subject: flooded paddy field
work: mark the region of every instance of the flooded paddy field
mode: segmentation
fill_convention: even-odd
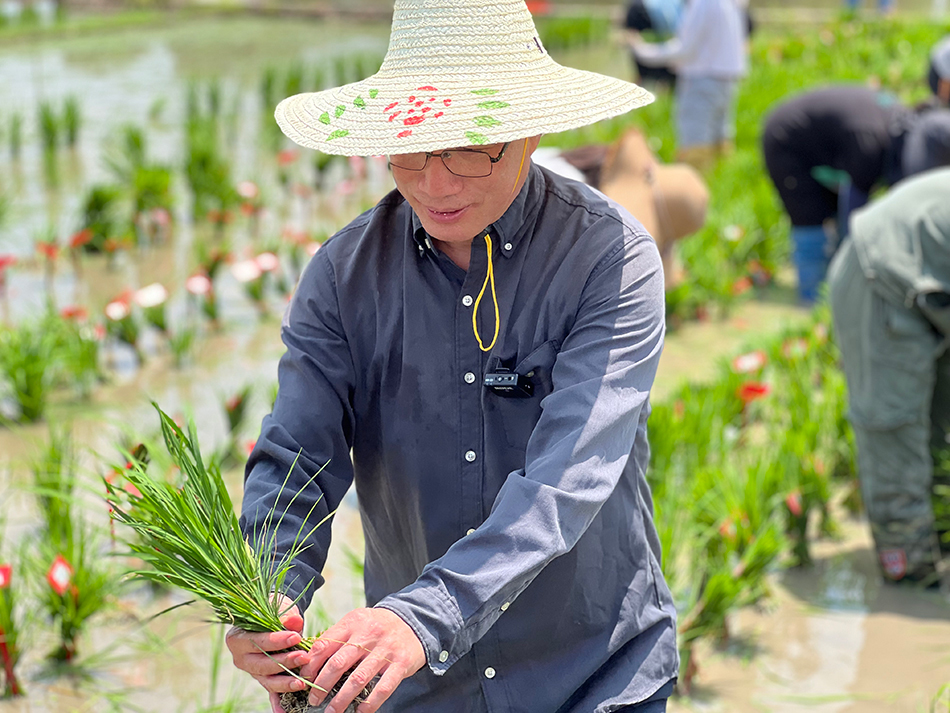
[[[143,332],[140,356],[115,339],[104,341],[100,355],[107,378],[85,400],[55,393],[43,423],[0,427],[0,508],[5,546],[35,538],[38,518],[29,472],[53,425],[69,424],[90,482],[101,475],[102,462],[116,459],[116,442],[126,434],[154,434],[157,424],[151,399],[171,414],[194,417],[205,447],[217,448],[230,437],[222,403],[250,385],[241,444],[252,441],[270,402],[280,355],[279,319],[286,298],[275,279],[260,302],[254,299],[228,265],[216,282],[219,315],[215,325],[201,319],[198,303],[185,288],[200,243],[214,240],[215,224],[192,221],[194,208],[179,177],[172,185],[172,235],[112,254],[89,254],[76,264],[63,254],[53,265],[37,255],[36,245],[52,235],[69,237],[79,229],[82,199],[91,186],[114,177],[106,157],[128,124],[145,130],[149,161],[181,167],[189,86],[218,92],[234,182],[254,181],[267,207],[252,214],[235,213],[225,229],[234,264],[272,245],[290,282],[296,269],[280,236],[306,230],[309,244],[330,233],[389,189],[389,177],[380,162],[334,162],[319,175],[306,155],[278,157],[285,144],[269,144],[264,126],[270,119],[262,88],[269,66],[284,76],[293,66],[329,85],[360,70],[334,61],[341,55],[369,63],[386,51],[386,26],[240,18],[204,18],[146,28],[0,46],[0,188],[8,204],[0,230],[0,252],[18,257],[18,268],[8,273],[0,320],[11,325],[37,318],[51,301],[57,309],[79,304],[96,316],[121,293],[159,282],[168,288],[167,315],[173,329],[194,328],[196,341],[180,363],[164,338],[154,329]],[[950,603],[938,594],[884,586],[876,570],[865,522],[843,514],[840,537],[816,542],[813,565],[770,574],[771,597],[730,617],[728,641],[705,644],[691,696],[673,701],[671,711],[817,711],[821,713],[947,710],[943,687],[950,682]],[[185,600],[181,595],[136,585],[117,595],[116,606],[92,622],[81,640],[79,665],[72,676],[50,669],[43,656],[53,646],[40,614],[26,631],[25,657],[19,668],[28,696],[0,703],[0,713],[44,711],[156,711],[266,710],[266,699],[253,681],[232,671],[200,607],[184,607],[150,621],[151,616]],[[758,336],[808,318],[789,298],[792,289],[781,284],[760,299],[743,303],[726,319],[686,324],[669,335],[653,399],[660,402],[683,383],[710,380],[718,365]],[[313,627],[362,603],[357,561],[362,547],[356,503],[350,498],[337,516],[326,583],[309,617]],[[46,156],[38,127],[43,103],[58,107],[71,95],[79,100],[82,118],[77,144]],[[627,76],[627,57],[617,47],[600,47],[562,58],[565,63]],[[8,146],[11,116],[22,117],[22,145],[16,158]],[[109,517],[93,493],[84,494],[93,521],[106,530]],[[240,498],[241,467],[236,462],[225,473],[237,502]],[[913,8],[926,13],[929,0]],[[913,3],[897,0],[901,11]]]

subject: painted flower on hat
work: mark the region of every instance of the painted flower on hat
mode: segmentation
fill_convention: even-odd
[[[72,579],[74,569],[62,555],[57,555],[50,567],[46,575],[47,580],[50,586],[57,595],[62,596],[67,590]]]
[[[0,589],[5,589],[9,587],[12,579],[12,565],[8,564],[2,564],[0,567]]]
[[[444,115],[444,110],[452,105],[452,99],[448,97],[439,97],[437,87],[425,85],[417,88],[416,92],[409,95],[404,102],[394,101],[387,105],[383,110],[388,116],[388,121],[404,127],[396,134],[397,138],[404,138],[412,135],[412,128],[421,124],[428,119],[436,119]]]

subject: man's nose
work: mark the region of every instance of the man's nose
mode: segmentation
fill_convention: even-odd
[[[439,155],[432,155],[420,175],[419,187],[430,196],[436,196],[453,195],[461,190],[462,179],[449,171],[444,164]]]

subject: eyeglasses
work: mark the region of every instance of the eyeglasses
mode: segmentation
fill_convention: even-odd
[[[389,160],[389,166],[410,171],[422,171],[426,166],[430,157],[438,157],[449,172],[460,177],[486,177],[490,175],[494,164],[501,160],[511,142],[506,142],[502,146],[498,155],[493,157],[484,151],[473,149],[455,149],[438,152],[424,152],[390,155]]]

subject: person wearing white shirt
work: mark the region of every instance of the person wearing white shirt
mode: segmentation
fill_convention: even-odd
[[[689,163],[701,170],[707,170],[717,158],[731,149],[735,135],[735,106],[739,80],[748,72],[747,47],[747,26],[744,16],[744,0],[691,0],[687,5],[676,35],[664,43],[647,43],[636,32],[629,35],[630,45],[639,62],[648,65],[669,65],[675,68],[678,79],[675,92],[675,118],[678,160]]]

